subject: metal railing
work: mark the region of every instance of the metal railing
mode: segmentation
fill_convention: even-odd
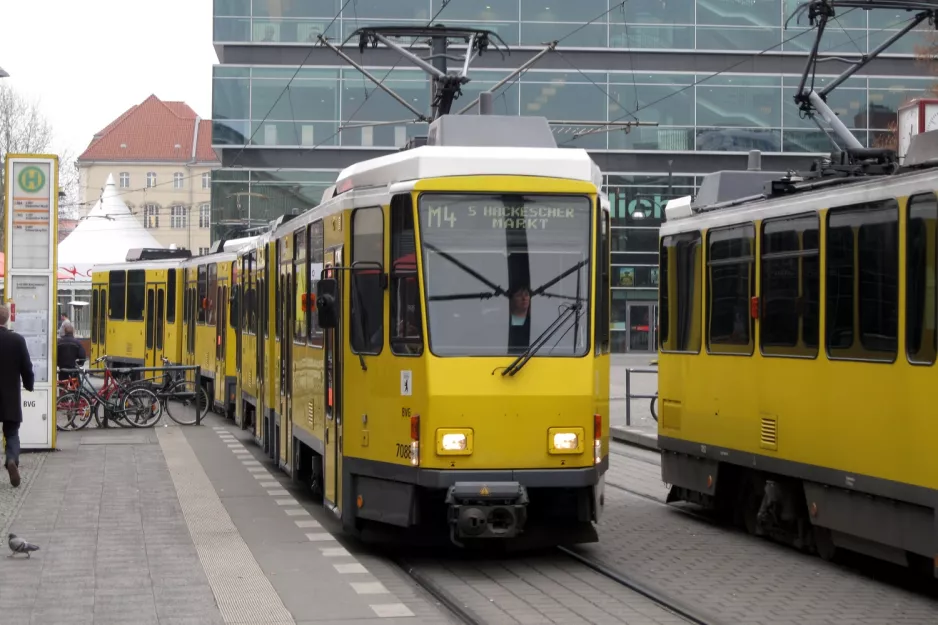
[[[657,375],[658,371],[657,367],[653,368],[649,367],[630,367],[626,369],[626,426],[631,427],[631,401],[634,399],[646,399],[650,400],[651,410],[652,415],[656,422],[658,421],[654,405],[658,396],[657,392],[652,395],[648,394],[643,394],[633,395],[631,392],[631,373],[653,374]],[[652,364],[658,364],[655,360]]]

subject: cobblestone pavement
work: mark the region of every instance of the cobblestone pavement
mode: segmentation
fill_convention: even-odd
[[[462,605],[480,622],[492,625],[503,625],[520,623],[578,625],[582,624],[673,625],[687,623],[685,619],[667,611],[645,598],[566,556],[552,555],[480,561],[462,560],[457,556],[441,560],[412,562],[415,567]]]
[[[647,586],[708,613],[723,622],[751,625],[833,625],[843,623],[863,625],[933,625],[938,622],[938,600],[883,583],[837,565],[730,529],[715,526],[708,521],[662,504],[666,491],[661,483],[655,453],[614,444],[611,468],[607,476],[606,511],[600,526],[600,543],[579,548],[580,552],[643,582]],[[641,494],[632,494],[614,486],[627,488]]]
[[[20,456],[20,465],[21,483],[19,487],[14,488],[10,485],[9,476],[4,467],[0,466],[0,531],[0,536],[6,537],[9,528],[8,524],[15,514],[35,481],[48,455],[48,452],[22,452]],[[4,458],[0,449],[0,461]]]

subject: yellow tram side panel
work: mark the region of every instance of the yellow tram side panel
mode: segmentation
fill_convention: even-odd
[[[357,366],[358,355],[351,351],[348,341],[344,341],[344,456],[409,465],[408,451],[411,441],[410,416],[420,415],[421,467],[445,469],[570,468],[593,466],[594,413],[604,407],[602,441],[604,456],[608,449],[608,358],[594,356],[595,346],[580,358],[537,358],[537,377],[529,369],[510,379],[491,372],[494,365],[507,366],[511,358],[436,358],[426,346],[422,357],[402,357],[393,355],[388,344],[388,327],[385,319],[384,348],[379,356],[366,356],[367,374]],[[415,185],[414,206],[421,191],[463,191],[563,193],[588,195],[596,206],[596,189],[591,183],[556,179],[508,176],[469,176],[422,180]],[[580,430],[582,454],[551,454],[547,451],[550,427]],[[472,430],[471,454],[440,453],[437,437],[445,431],[461,431]],[[413,395],[401,396],[401,371],[410,371]],[[385,251],[390,249],[389,207],[384,205]],[[418,255],[419,292],[424,293],[422,257]],[[595,299],[590,291],[590,315],[584,323],[595,318]],[[428,337],[426,311],[421,312],[424,337]],[[350,297],[348,279],[343,282],[343,299]],[[384,311],[389,310],[389,292],[385,291]],[[351,251],[346,240],[346,266]],[[419,239],[419,219],[415,225]]]
[[[711,445],[826,468],[938,489],[938,464],[932,460],[931,442],[938,437],[938,423],[930,417],[931,391],[934,383],[932,369],[907,363],[904,346],[906,317],[905,300],[906,198],[900,198],[899,227],[900,251],[899,326],[900,345],[895,363],[828,360],[825,347],[826,289],[826,253],[820,254],[819,353],[815,359],[764,357],[759,353],[760,322],[755,323],[753,356],[709,355],[706,344],[706,270],[706,229],[700,233],[703,253],[697,265],[702,304],[696,319],[700,339],[700,354],[659,353],[660,435],[705,445]],[[820,241],[827,241],[826,210],[819,211]],[[761,257],[760,241],[761,221],[756,221],[756,259]],[[755,293],[759,293],[760,271],[755,270]],[[671,301],[676,301],[675,281],[670,281]]]

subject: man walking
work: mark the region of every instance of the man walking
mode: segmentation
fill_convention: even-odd
[[[22,408],[20,384],[29,392],[33,392],[34,376],[31,361],[24,338],[6,327],[10,317],[10,311],[8,305],[0,304],[0,354],[4,354],[0,361],[0,421],[5,442],[5,465],[13,487],[18,487],[20,483],[19,463],[20,443],[18,434],[22,418]]]

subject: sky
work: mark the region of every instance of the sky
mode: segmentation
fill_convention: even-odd
[[[211,118],[211,67],[218,62],[212,44],[212,0],[33,0],[27,1],[0,0],[0,65],[11,77],[3,78],[19,93],[36,102],[51,124],[55,135],[54,148],[57,154],[68,148],[75,157],[85,150],[95,132],[103,128],[127,109],[154,94],[161,99],[187,102],[202,118]]]

